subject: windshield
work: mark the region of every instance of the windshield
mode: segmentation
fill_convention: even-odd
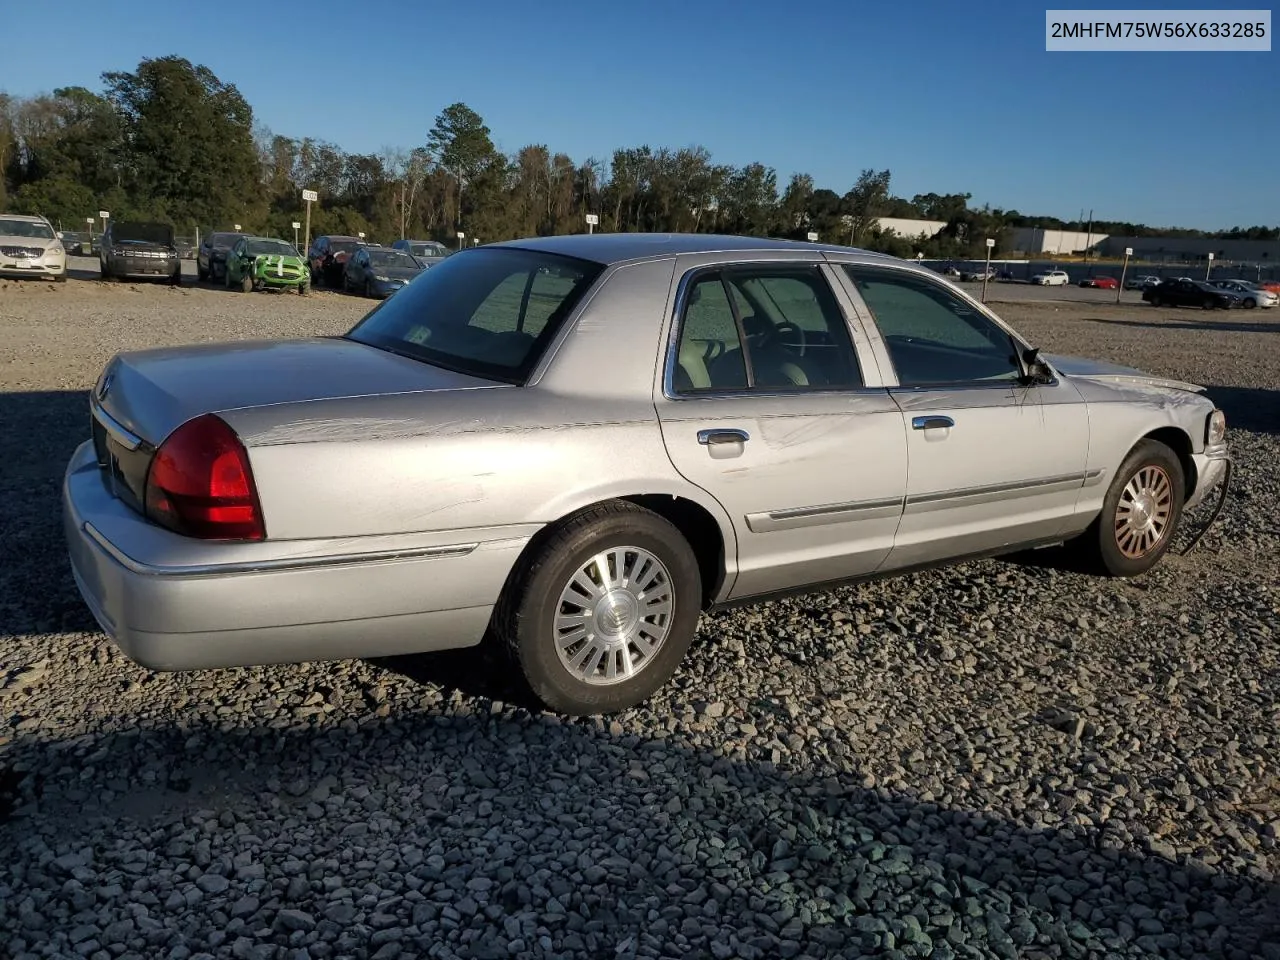
[[[373,310],[348,334],[348,338],[464,373],[512,383],[524,382],[562,322],[605,268],[600,264],[539,252],[507,248],[477,248],[449,257]]]
[[[151,223],[119,222],[112,229],[112,240],[119,242],[145,242],[168,245],[172,245],[173,239],[173,229],[165,224]]]
[[[377,267],[404,268],[416,268],[418,265],[414,259],[402,251],[387,249],[370,249],[369,256],[371,265]]]
[[[247,252],[251,255],[266,255],[294,257],[298,256],[294,248],[282,241],[276,240],[255,240],[246,242]]]
[[[55,233],[46,224],[35,221],[31,221],[12,219],[0,219],[0,235],[49,240],[55,239]]]
[[[436,257],[442,257],[447,256],[448,251],[441,244],[431,243],[417,243],[412,245],[412,251],[415,256]]]
[[[330,250],[337,252],[349,252],[356,249],[361,244],[356,240],[335,240],[331,239],[329,245]]]

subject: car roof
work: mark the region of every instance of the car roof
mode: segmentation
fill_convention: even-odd
[[[16,213],[0,213],[0,217],[5,219],[41,223],[50,223],[46,217],[39,215],[27,215]]]
[[[862,254],[872,258],[891,260],[900,259],[858,248],[832,244],[730,235],[667,233],[598,233],[530,238],[493,243],[485,246],[543,251],[609,265],[621,262],[664,258],[684,254],[732,253],[775,250],[782,251],[802,251]]]

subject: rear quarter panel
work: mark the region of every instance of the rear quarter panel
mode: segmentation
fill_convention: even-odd
[[[491,528],[495,540],[511,529],[549,523],[593,502],[625,495],[670,494],[693,499],[715,516],[726,539],[726,556],[735,557],[731,526],[718,503],[684,482],[671,465],[658,424],[652,398],[673,269],[669,259],[612,268],[551,347],[530,385],[416,392],[245,408],[223,414],[247,445],[270,539],[360,537],[412,532]]]

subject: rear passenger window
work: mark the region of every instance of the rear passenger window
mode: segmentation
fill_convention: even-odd
[[[710,273],[695,281],[689,289],[680,337],[674,385],[678,391],[745,389],[748,385],[741,341],[726,291],[718,273]]]
[[[674,382],[677,391],[782,390],[826,389],[860,387],[863,382],[845,318],[821,270],[815,267],[761,266],[741,265],[699,276],[689,287],[680,332]]]

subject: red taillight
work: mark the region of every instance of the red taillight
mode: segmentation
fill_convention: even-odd
[[[204,539],[261,540],[265,537],[262,515],[246,451],[229,425],[217,416],[209,414],[192,419],[176,429],[162,444],[152,460],[146,482],[145,501],[147,517],[181,534]]]

